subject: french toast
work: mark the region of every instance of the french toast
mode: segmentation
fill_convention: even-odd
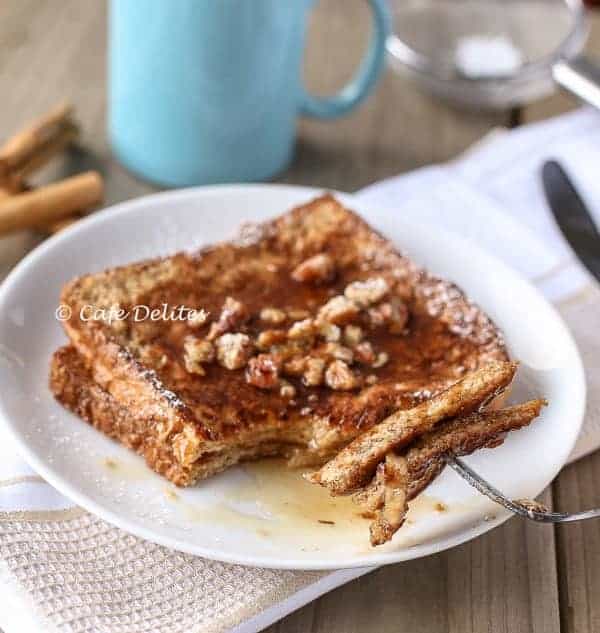
[[[372,477],[378,463],[391,451],[397,451],[433,429],[435,425],[444,420],[458,418],[485,408],[488,403],[507,389],[514,377],[517,367],[516,363],[493,361],[468,374],[443,391],[433,396],[424,402],[411,408],[399,410],[372,428],[365,431],[342,450],[330,461],[310,477],[311,481],[326,487],[335,495],[347,494],[362,486]]]
[[[56,352],[49,383],[57,398],[108,435],[143,454],[149,466],[178,485],[190,485],[244,459],[283,454],[295,462],[321,465],[358,435],[398,410],[416,406],[488,362],[508,360],[502,336],[490,319],[455,286],[417,267],[358,217],[328,194],[261,225],[244,228],[236,240],[189,253],[143,262],[77,278],[64,287],[61,299],[73,316],[63,324],[72,346]],[[192,315],[182,320],[173,315],[182,309]],[[149,319],[150,309],[162,318]]]
[[[423,434],[406,449],[388,452],[378,465],[370,482],[354,494],[354,501],[364,509],[366,515],[374,519],[370,527],[370,540],[372,545],[380,545],[388,541],[403,524],[408,510],[408,502],[419,494],[444,469],[446,456],[462,456],[470,454],[481,448],[494,448],[502,444],[507,433],[527,426],[538,416],[546,402],[541,398],[503,409],[479,411],[440,422],[434,429]]]

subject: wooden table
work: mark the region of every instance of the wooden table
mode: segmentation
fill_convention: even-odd
[[[533,526],[514,518],[501,527],[472,542],[436,556],[384,568],[327,595],[276,624],[268,631],[341,633],[362,632],[458,633],[570,632],[600,632],[600,521],[565,527]],[[105,5],[98,0],[7,0],[0,5],[0,138],[66,96],[74,101],[84,129],[82,148],[43,173],[42,180],[91,167],[100,169],[106,178],[108,204],[153,191],[152,187],[132,177],[111,158],[105,135]],[[496,113],[466,112],[450,108],[420,93],[414,84],[388,72],[369,101],[353,115],[335,122],[300,121],[297,155],[291,167],[277,181],[335,188],[352,191],[383,178],[455,156],[495,126],[533,120],[561,112],[575,105],[565,96],[555,96],[517,112]],[[313,17],[306,64],[308,84],[314,89],[330,92],[347,78],[367,39],[367,13],[362,0],[328,0],[320,3]],[[567,509],[600,506],[600,453],[564,469],[543,500]],[[595,21],[590,47],[600,53],[600,15]]]

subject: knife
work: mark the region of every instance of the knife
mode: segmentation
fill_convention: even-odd
[[[544,164],[542,170],[542,178],[545,194],[556,223],[564,236],[577,256],[591,274],[600,282],[600,233],[585,204],[560,164],[552,160]]]

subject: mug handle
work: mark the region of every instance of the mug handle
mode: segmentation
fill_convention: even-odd
[[[390,17],[386,0],[368,0],[373,16],[373,31],[368,49],[353,79],[338,93],[329,97],[319,97],[311,95],[303,89],[300,107],[301,114],[313,117],[327,119],[338,117],[348,113],[360,103],[370,92],[374,86],[382,70],[385,59],[385,52],[386,40],[390,30]]]

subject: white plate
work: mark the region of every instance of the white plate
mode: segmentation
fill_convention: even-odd
[[[483,533],[507,519],[507,514],[472,490],[448,469],[413,505],[409,522],[390,543],[380,548],[369,548],[367,526],[346,499],[336,511],[324,490],[298,482],[298,477],[275,472],[273,465],[238,467],[188,490],[178,490],[146,468],[141,459],[100,434],[57,405],[46,387],[50,355],[66,339],[55,316],[61,285],[75,275],[228,238],[243,221],[267,219],[317,195],[317,189],[267,185],[263,186],[220,186],[163,193],[118,205],[81,223],[42,244],[15,269],[0,290],[0,418],[13,435],[28,462],[54,486],[83,507],[125,530],[166,546],[218,560],[273,568],[324,569],[381,564],[416,558],[448,548]],[[585,396],[582,364],[572,339],[556,312],[531,286],[497,260],[449,233],[403,221],[402,215],[370,209],[348,195],[341,198],[422,265],[462,286],[502,328],[512,355],[522,363],[512,397],[545,396],[551,403],[531,427],[511,435],[499,450],[482,450],[467,461],[511,497],[535,496],[553,479],[569,455],[582,423]],[[335,519],[335,525],[318,522]]]

